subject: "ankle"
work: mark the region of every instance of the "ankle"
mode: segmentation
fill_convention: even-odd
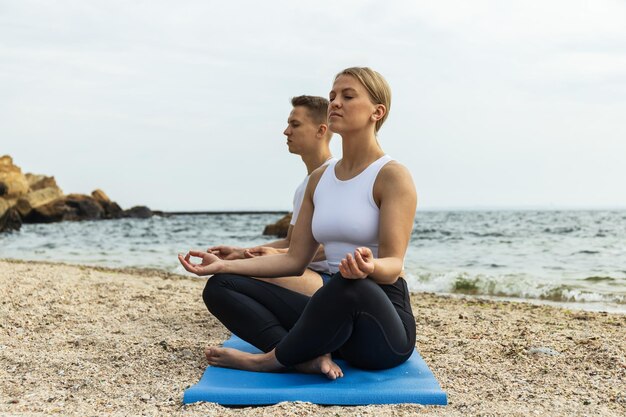
[[[275,350],[270,351],[264,354],[256,355],[255,360],[257,365],[261,371],[268,372],[280,370],[285,368],[276,358],[275,354]]]

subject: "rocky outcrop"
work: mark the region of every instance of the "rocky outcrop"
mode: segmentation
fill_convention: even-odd
[[[26,223],[48,223],[62,221],[97,220],[104,218],[104,210],[92,197],[78,194],[72,194],[55,200],[45,205],[35,208],[24,219]]]
[[[2,214],[0,214],[0,232],[17,230],[21,229],[22,221],[17,210],[13,208],[10,208]]]
[[[126,218],[135,218],[142,219],[149,218],[153,216],[153,212],[149,208],[145,206],[135,206],[130,209],[123,211],[122,216]]]
[[[62,192],[59,188],[47,187],[49,188],[44,188],[33,191],[23,196],[18,199],[15,206],[17,210],[22,218],[27,218],[27,217],[33,209],[46,205],[62,197]]]
[[[58,186],[54,177],[50,177],[42,175],[38,175],[29,173],[26,173],[25,176],[29,185],[30,191],[35,191],[47,188],[55,188],[61,190]]]
[[[19,230],[22,223],[46,223],[64,221],[72,221],[129,218],[148,218],[155,214],[146,206],[137,206],[125,211],[101,190],[96,188],[90,195],[74,194],[64,195],[54,177],[29,173],[23,174],[20,168],[14,164],[11,156],[2,156],[0,160],[0,232],[11,230]]]
[[[292,217],[292,213],[289,213],[275,223],[266,226],[263,232],[263,235],[270,235],[277,236],[283,238],[287,236],[288,231],[290,223]]]
[[[29,187],[27,179],[18,166],[14,165],[11,157],[7,155],[0,157],[0,183],[2,183],[4,191],[2,195],[3,198],[16,198],[25,194],[29,191]]]
[[[4,199],[0,198],[0,232],[3,231],[19,230],[22,224],[21,219],[17,211],[10,202]]]
[[[110,219],[117,219],[123,217],[123,211],[119,205],[111,200],[102,190],[98,189],[92,192],[92,196],[98,204],[100,204],[104,210],[105,218]]]

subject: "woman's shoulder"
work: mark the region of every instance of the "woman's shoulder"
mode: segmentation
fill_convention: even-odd
[[[309,179],[307,186],[307,190],[312,193],[316,188],[322,176],[326,170],[330,165],[334,166],[334,164],[332,160],[331,163],[322,165],[316,169],[310,174]]]
[[[411,173],[408,168],[396,160],[394,158],[388,162],[381,168],[377,178],[377,180],[388,181],[404,181],[408,180],[412,182],[412,177]]]
[[[391,160],[383,166],[378,175],[374,184],[374,200],[380,208],[380,202],[387,194],[391,199],[400,196],[412,198],[416,198],[416,191],[412,176],[408,168],[396,160]]]
[[[315,180],[313,181],[318,181],[329,166],[334,166],[335,160],[333,160],[328,163],[322,165],[313,171],[310,176],[310,181]]]

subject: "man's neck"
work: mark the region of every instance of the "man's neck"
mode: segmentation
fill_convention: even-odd
[[[329,149],[326,149],[312,155],[300,155],[303,161],[307,168],[307,175],[309,175],[315,170],[321,166],[327,161],[333,157]]]

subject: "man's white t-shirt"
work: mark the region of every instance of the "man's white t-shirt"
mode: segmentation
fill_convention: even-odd
[[[294,194],[293,203],[293,211],[292,218],[290,224],[295,226],[302,204],[305,192],[309,181],[310,175],[307,175],[302,182],[297,188]],[[311,269],[315,271],[328,273],[330,269],[328,263],[325,261],[318,261],[316,262],[311,262],[307,268]],[[332,161],[336,160],[336,158],[331,158],[323,163],[322,166],[326,165]]]

